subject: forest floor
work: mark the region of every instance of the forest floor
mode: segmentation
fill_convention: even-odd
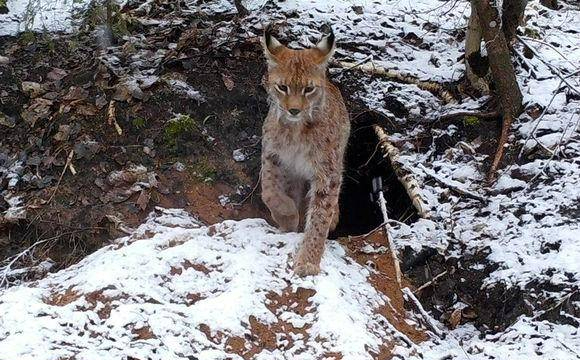
[[[500,129],[500,121],[453,113],[494,109],[493,101],[464,85],[462,54],[469,4],[432,1],[337,1],[249,3],[250,16],[240,18],[228,1],[186,2],[179,9],[161,1],[127,1],[109,17],[110,28],[100,26],[107,13],[89,6],[75,34],[26,32],[0,37],[0,288],[0,359],[193,358],[315,358],[498,359],[576,359],[580,357],[580,262],[580,93],[580,9],[563,1],[561,10],[548,10],[533,0],[528,6],[521,37],[537,54],[517,43],[515,63],[526,109],[513,125],[504,166],[496,183],[488,186],[484,180]],[[259,40],[264,23],[279,22],[281,39],[296,47],[308,46],[319,37],[322,24],[331,23],[338,38],[337,60],[395,70],[400,76],[395,79],[332,63],[328,72],[345,96],[353,124],[341,203],[341,221],[324,259],[322,276],[303,280],[292,277],[289,262],[299,234],[281,234],[258,218],[269,219],[255,186],[258,180],[261,124],[268,108],[261,78],[266,71]],[[430,282],[416,294],[443,334],[437,336],[427,317],[403,299],[381,233],[359,238],[383,222],[375,204],[368,199],[373,176],[384,177],[392,235],[402,257],[407,286],[411,288]],[[419,181],[429,215],[421,218],[378,148],[372,125],[379,124],[400,152],[399,163]]]

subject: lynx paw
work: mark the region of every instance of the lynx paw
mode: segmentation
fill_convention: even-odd
[[[320,272],[320,267],[311,263],[305,263],[303,264],[296,264],[293,269],[295,274],[300,277],[303,277],[311,275],[318,275]]]
[[[319,274],[320,270],[319,264],[315,264],[309,261],[307,255],[306,257],[301,249],[295,257],[294,266],[293,270],[296,275],[303,277],[311,275],[315,275]]]

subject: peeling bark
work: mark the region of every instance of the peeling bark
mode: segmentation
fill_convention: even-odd
[[[483,61],[481,54],[482,31],[475,7],[472,6],[471,14],[469,20],[467,33],[465,43],[466,75],[469,81],[473,87],[485,94],[489,93],[489,84],[485,78],[489,69],[487,61]]]

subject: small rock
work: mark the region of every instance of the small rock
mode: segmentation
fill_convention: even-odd
[[[247,157],[246,156],[242,151],[242,149],[237,149],[233,151],[233,159],[237,162],[241,162],[245,161]]]
[[[352,6],[352,9],[356,14],[361,15],[363,14],[364,10],[365,9],[361,6]]]
[[[179,162],[175,162],[172,167],[173,169],[179,172],[181,172],[185,171],[186,167],[184,164],[178,161]]]

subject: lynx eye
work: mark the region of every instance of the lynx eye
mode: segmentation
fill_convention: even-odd
[[[315,90],[315,88],[311,86],[306,86],[308,87],[305,87],[303,91],[305,95],[307,95],[313,93]]]
[[[288,87],[286,85],[278,84],[276,86],[277,90],[283,93],[287,93],[288,91]]]

